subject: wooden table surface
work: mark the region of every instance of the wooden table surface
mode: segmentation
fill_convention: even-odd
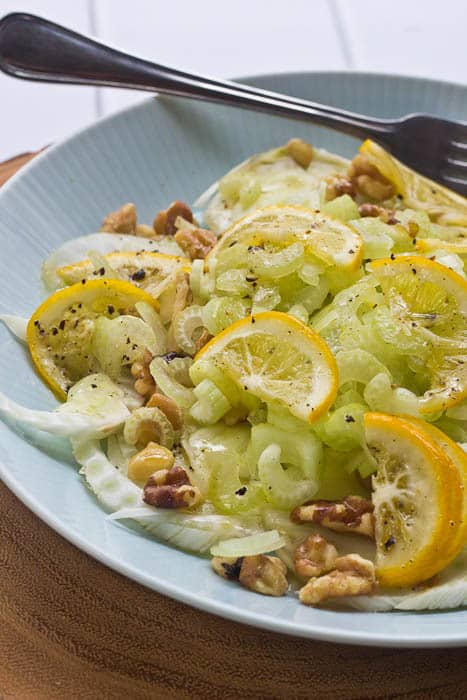
[[[0,700],[137,700],[146,698],[188,700],[309,699],[329,700],[409,698],[415,700],[467,697],[467,649],[405,650],[343,646],[283,636],[227,621],[191,608],[149,590],[117,574],[74,547],[32,514],[6,487],[0,484]],[[26,155],[0,166],[0,184],[28,159]]]

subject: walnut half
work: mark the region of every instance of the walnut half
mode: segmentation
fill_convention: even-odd
[[[349,177],[358,192],[373,200],[380,201],[391,198],[395,193],[393,185],[374,165],[372,165],[366,156],[358,153],[351,162],[348,172]]]
[[[197,487],[191,485],[186,472],[183,468],[176,465],[169,470],[165,469],[157,471],[150,476],[144,487],[143,496],[144,502],[155,507],[170,509],[177,508],[188,508],[194,506],[201,500],[201,495]]]
[[[294,557],[294,567],[297,574],[301,576],[308,577],[319,576],[333,569],[338,556],[337,549],[323,537],[318,534],[308,536],[295,550]]]
[[[286,565],[277,557],[260,554],[236,558],[228,558],[214,557],[211,561],[211,566],[216,573],[224,578],[231,580],[237,580],[245,587],[260,594],[272,596],[283,596],[287,590],[288,584],[286,575],[287,569]]]
[[[212,232],[206,229],[196,228],[181,228],[175,235],[175,240],[186,256],[192,259],[204,259],[216,243],[217,238]]]
[[[104,220],[101,227],[101,232],[129,234],[133,235],[136,233],[137,223],[137,217],[136,208],[133,203],[127,203],[117,210],[108,214]]]
[[[291,515],[292,520],[299,522],[314,522],[337,532],[351,532],[374,538],[374,525],[373,504],[369,500],[356,496],[350,495],[339,501],[321,500],[310,501],[296,508]]]
[[[316,605],[330,599],[347,596],[368,595],[374,591],[376,584],[375,568],[373,563],[357,554],[351,554],[336,559],[333,570],[329,573],[319,577],[312,577],[307,584],[300,589],[299,594],[300,601],[307,605]]]

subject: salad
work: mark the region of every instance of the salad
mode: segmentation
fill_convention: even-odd
[[[190,206],[178,200],[157,214],[151,226],[139,223],[135,204],[126,204],[106,217],[99,232],[68,241],[46,258],[41,273],[47,297],[28,319],[6,314],[0,319],[27,346],[36,371],[62,403],[53,411],[31,410],[0,394],[0,416],[69,439],[85,485],[91,489],[112,520],[133,521],[168,545],[210,558],[205,565],[215,575],[262,595],[294,595],[304,605],[346,606],[364,610],[415,610],[452,608],[467,604],[467,285],[464,263],[467,250],[467,200],[405,167],[374,142],[365,140],[352,162],[295,138],[284,146],[253,156],[230,171]]]

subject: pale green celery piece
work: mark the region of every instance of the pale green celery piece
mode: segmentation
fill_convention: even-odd
[[[215,283],[214,276],[211,271],[205,272],[204,268],[205,264],[205,260],[192,260],[190,272],[190,285],[193,295],[195,303],[204,302],[211,298],[215,288]]]
[[[356,270],[343,272],[342,270],[335,267],[328,267],[325,271],[325,275],[329,286],[329,290],[331,294],[335,295],[340,292],[347,289],[351,286],[355,284],[364,277],[364,272],[362,267],[357,268]]]
[[[142,359],[146,349],[155,354],[159,344],[151,327],[140,318],[122,315],[114,319],[109,319],[103,316],[96,319],[94,323],[94,329],[91,346],[94,355],[103,371],[114,380],[118,379],[122,367],[127,366]]]
[[[308,285],[313,286],[318,286],[320,283],[320,278],[324,271],[324,268],[322,264],[318,263],[305,262],[304,264],[298,272],[299,278]]]
[[[141,407],[134,410],[130,416],[125,422],[123,433],[124,440],[128,445],[137,446],[140,438],[140,431],[146,429],[149,423],[154,425],[154,432],[157,437],[157,442],[165,447],[172,449],[175,439],[175,432],[171,423],[168,419],[165,413],[156,407]]]
[[[211,473],[217,464],[234,465],[234,469],[238,466],[237,478],[250,479],[250,466],[245,456],[250,438],[249,426],[245,423],[234,426],[227,426],[222,422],[215,425],[199,428],[190,434],[186,433],[182,439],[182,445],[188,457],[191,466],[190,477],[195,485],[200,489],[203,497],[207,497]]]
[[[252,274],[245,268],[238,269],[228,269],[218,275],[216,279],[216,288],[218,291],[236,295],[242,295],[249,294],[251,290],[250,282],[246,279]]]
[[[155,349],[154,351],[156,355],[161,355],[167,352],[167,332],[157,311],[148,303],[144,301],[136,302],[135,307],[142,319],[153,331],[156,341]]]
[[[284,464],[291,465],[301,470],[304,476],[314,481],[319,480],[320,467],[322,452],[322,446],[309,427],[294,431],[280,428],[270,424],[265,423],[252,426],[250,445],[248,449],[248,456],[252,464],[257,464],[261,454],[271,443],[278,444],[282,452],[281,458]]]
[[[271,401],[267,405],[267,423],[277,427],[283,431],[301,431],[308,427],[308,425],[294,416],[280,403]]]
[[[466,277],[464,266],[464,262],[460,256],[451,252],[448,252],[440,249],[432,252],[430,252],[430,259],[434,259],[436,262],[454,270],[458,274],[464,278]]]
[[[210,379],[203,379],[193,390],[198,400],[190,409],[190,415],[196,420],[201,423],[214,424],[228,412],[232,406],[227,398]]]
[[[323,426],[322,439],[327,445],[339,451],[349,451],[363,444],[364,440],[364,434],[363,417],[368,407],[364,404],[349,404],[343,406],[329,414]]]
[[[159,314],[163,324],[168,324],[172,321],[176,292],[176,286],[175,277],[169,276],[161,283],[160,287],[164,287],[158,296],[159,306]]]
[[[377,466],[374,462],[372,463],[369,459],[363,462],[358,466],[358,471],[362,479],[364,479],[373,474],[377,471]]]
[[[213,452],[204,455],[210,469],[208,497],[218,511],[225,514],[246,512],[264,505],[265,499],[260,483],[249,480],[250,468],[243,455],[227,448],[222,452]],[[242,470],[247,477],[240,480]]]
[[[403,387],[393,387],[390,379],[386,373],[380,373],[375,376],[367,385],[364,390],[364,398],[371,410],[397,414],[404,414],[411,415],[415,417],[421,417],[418,397],[411,391]]]
[[[349,382],[343,386],[341,391],[340,389],[333,406],[334,409],[337,409],[348,404],[354,403],[359,404],[364,404],[363,396],[357,389],[357,382]]]
[[[361,236],[364,244],[363,253],[365,259],[376,259],[389,257],[394,247],[394,240],[385,231],[385,225],[380,219],[372,217],[366,217],[358,220],[354,220],[349,223],[356,229]]]
[[[440,241],[454,242],[467,237],[467,226],[447,226],[431,223],[428,233],[421,231],[417,234],[417,238],[434,238],[442,240]]]
[[[339,500],[349,495],[358,495],[364,497],[368,497],[368,491],[357,476],[356,471],[358,467],[359,461],[364,462],[363,450],[348,452],[338,452],[330,448],[325,448],[323,460],[324,464],[319,488],[314,497],[316,499]],[[348,465],[352,462],[352,471],[349,472]],[[354,468],[353,464],[354,462],[358,462]]]
[[[304,246],[300,243],[292,243],[291,245],[275,252],[270,252],[263,249],[254,247],[248,251],[247,258],[248,266],[258,277],[275,280],[285,277],[297,271],[302,267],[304,260]]]
[[[328,296],[329,290],[329,285],[324,275],[317,286],[308,286],[303,289],[296,292],[293,297],[292,303],[304,306],[309,315],[320,309]]]
[[[223,200],[225,200],[230,205],[234,204],[238,201],[240,194],[240,189],[244,181],[244,178],[240,172],[232,172],[223,177],[219,182],[219,192]]]
[[[357,204],[347,193],[324,204],[321,209],[322,213],[340,220],[345,223],[354,219],[359,219],[360,216]]]
[[[391,378],[390,373],[384,365],[373,355],[365,350],[358,348],[350,350],[343,350],[337,353],[335,358],[338,367],[339,379],[339,387],[350,381],[355,381],[366,385],[376,374],[385,373]]]
[[[235,322],[244,318],[248,315],[251,310],[251,302],[247,299],[241,299],[237,297],[214,297],[202,308],[201,313],[203,323],[210,333],[216,335],[223,330]]]
[[[172,377],[166,361],[161,357],[155,357],[150,364],[150,371],[157,385],[163,393],[173,400],[183,409],[187,409],[195,402],[196,398],[192,389],[184,386]]]
[[[445,416],[441,416],[434,424],[447,435],[456,442],[461,443],[467,442],[467,421],[463,421]]]
[[[313,496],[316,492],[319,486],[317,479],[303,478],[303,472],[297,472],[291,469],[284,468],[282,463],[286,461],[282,454],[282,448],[277,444],[271,443],[261,453],[258,460],[258,474],[267,500],[271,502],[278,507],[290,510]]]
[[[252,298],[253,302],[251,313],[256,314],[262,310],[267,311],[275,309],[281,302],[281,297],[276,287],[259,286],[254,293]]]
[[[255,426],[266,422],[267,418],[268,411],[268,407],[263,403],[259,403],[256,409],[250,411],[247,420],[251,426]]]
[[[425,211],[408,209],[397,210],[395,215],[399,222],[406,227],[412,222],[416,224],[420,229],[416,232],[416,236],[422,238],[434,236],[432,232],[433,225],[428,215]]]
[[[296,318],[304,324],[308,324],[309,314],[306,308],[303,304],[298,303],[290,307],[288,311],[288,314]]]
[[[198,385],[204,380],[209,378],[227,398],[229,402],[233,405],[240,403],[243,393],[231,379],[211,361],[201,358],[193,363],[190,368],[189,373],[194,385]]]
[[[260,182],[254,178],[248,178],[241,186],[239,192],[239,197],[240,205],[245,209],[250,208],[256,201],[261,194],[262,190]]]
[[[191,357],[175,357],[165,364],[169,375],[169,376],[182,385],[186,387],[192,387],[193,385],[189,373],[193,360]]]
[[[446,410],[446,416],[449,418],[455,419],[463,421],[467,421],[467,402],[465,401],[455,406],[451,407]]]
[[[176,343],[181,351],[191,356],[195,355],[197,348],[196,340],[200,333],[204,330],[204,326],[202,314],[202,307],[197,305],[190,305],[175,315],[172,321],[171,332]]]

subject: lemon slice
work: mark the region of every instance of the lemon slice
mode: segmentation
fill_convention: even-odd
[[[429,386],[419,401],[421,413],[432,413],[460,403],[467,395],[467,281],[451,269],[432,260],[417,256],[400,256],[396,258],[375,261],[368,266],[380,283],[393,317],[397,319],[406,334],[418,339],[426,357],[426,367]]]
[[[364,418],[366,442],[377,464],[377,472],[373,477],[373,492],[372,499],[374,503],[377,577],[383,585],[402,587],[415,585],[432,577],[444,568],[462,549],[461,533],[463,512],[463,483],[458,469],[441,446],[425,428],[423,423],[382,413],[367,413]]]
[[[360,153],[389,180],[402,200],[404,207],[426,211],[432,221],[449,226],[467,226],[467,200],[462,196],[415,172],[396,159],[376,143],[368,139],[360,147]]]
[[[451,227],[443,227],[444,238],[417,238],[416,245],[416,249],[423,253],[427,253],[440,250],[461,255],[467,254],[467,227],[449,226]]]
[[[223,258],[230,259],[235,252],[235,247],[241,245],[248,248],[252,247],[269,246],[277,251],[296,243],[301,243],[306,251],[323,261],[326,265],[337,266],[346,270],[354,270],[360,265],[362,258],[362,238],[351,226],[317,211],[298,206],[274,205],[255,210],[238,221],[225,232],[208,255],[206,261],[209,269],[222,268]]]
[[[75,284],[84,279],[115,278],[127,281],[147,291],[152,294],[168,276],[182,269],[190,271],[190,262],[187,258],[146,251],[138,252],[115,252],[98,257],[97,265],[90,260],[85,260],[56,269],[56,274],[67,285]],[[98,264],[102,260],[102,265]]]
[[[336,397],[338,382],[337,367],[332,353],[318,334],[293,317],[281,312],[265,312],[238,321],[213,338],[196,356],[195,362],[200,358],[210,361],[240,387],[266,402],[275,400],[286,406],[293,415],[305,421],[314,422],[332,403]]]
[[[467,544],[467,454],[458,444],[437,427],[430,423],[425,422],[410,416],[403,416],[406,420],[411,421],[414,425],[428,434],[432,440],[438,444],[457,469],[462,483],[462,499],[463,503],[462,510],[462,519],[461,526],[459,530],[459,539],[462,545]]]
[[[157,303],[153,297],[128,282],[111,279],[88,280],[65,288],[54,293],[39,306],[30,318],[27,329],[27,340],[32,359],[39,375],[60,399],[66,399],[68,389],[79,379],[96,370],[96,361],[92,352],[92,339],[95,320],[99,317],[115,318],[120,315],[135,313],[135,303],[143,301],[158,309]]]

